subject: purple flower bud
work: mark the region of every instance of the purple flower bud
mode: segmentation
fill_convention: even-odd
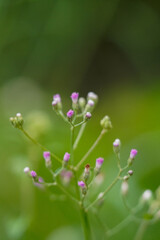
[[[57,104],[57,101],[55,100],[52,101],[52,105],[54,108]]]
[[[96,161],[96,168],[99,169],[100,169],[104,161],[104,159],[100,157],[101,158],[97,158]]]
[[[92,116],[90,112],[87,112],[85,116],[86,119],[90,119]]]
[[[29,167],[25,167],[24,169],[24,173],[26,173],[26,174],[30,172],[30,168]]]
[[[50,162],[51,158],[50,156],[50,152],[46,152],[48,151],[44,152],[43,151],[43,156],[46,162]]]
[[[133,174],[133,170],[129,170],[128,173],[131,177]]]
[[[93,107],[95,103],[94,102],[94,101],[90,99],[91,100],[88,100],[87,104],[91,107]]]
[[[85,183],[82,181],[78,181],[78,187],[79,185],[82,189],[86,187]]]
[[[69,110],[67,113],[67,116],[70,120],[74,114],[74,111],[73,110]]]
[[[37,173],[36,172],[32,170],[30,173],[33,178],[36,178],[37,177]]]
[[[68,185],[70,182],[73,175],[74,174],[70,171],[68,171],[64,169],[60,174],[61,178],[61,179],[64,185]]]
[[[64,155],[63,161],[64,160],[66,162],[68,162],[70,158],[70,155],[67,151]]]
[[[44,183],[44,181],[42,177],[39,177],[38,180],[39,183]]]
[[[55,94],[53,97],[53,99],[56,103],[60,103],[61,102],[61,98],[59,94]]]
[[[113,142],[113,146],[116,147],[120,147],[121,142],[119,141],[121,140],[117,139]]]
[[[77,104],[79,95],[79,93],[75,92],[74,91],[71,95],[72,102],[75,104]]]
[[[136,149],[132,149],[130,153],[130,159],[134,159],[138,152]]]

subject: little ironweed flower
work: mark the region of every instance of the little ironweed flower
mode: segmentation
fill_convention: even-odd
[[[52,105],[55,110],[61,110],[62,109],[62,105],[61,98],[60,94],[55,94],[53,97]]]
[[[70,155],[67,151],[64,155],[63,160],[63,166],[66,167],[70,158]]]
[[[105,159],[100,157],[96,159],[95,173],[96,175],[100,172],[102,165],[104,161],[104,160]]]
[[[120,149],[121,143],[119,139],[115,139],[115,141],[113,143],[113,149],[116,154],[120,152]]]
[[[37,173],[36,172],[32,170],[30,173],[32,178],[36,181],[37,179]]]
[[[135,158],[138,152],[136,149],[132,149],[130,153],[129,159],[128,160],[128,164],[129,166],[132,165],[133,161]]]
[[[74,111],[72,109],[68,111],[67,114],[68,119],[71,120],[74,114]]]
[[[90,99],[89,101],[88,99],[88,101],[85,108],[85,112],[89,111],[89,112],[93,111],[95,103],[94,101]]]
[[[82,194],[85,195],[87,192],[87,188],[85,182],[81,181],[78,181],[78,185],[81,189],[82,190]]]
[[[73,176],[73,175],[72,171],[69,171],[64,169],[64,170],[61,171],[60,175],[62,183],[66,186],[70,183],[71,179]]]
[[[23,127],[23,125],[24,121],[22,116],[21,113],[17,113],[16,116],[17,117],[12,117],[11,116],[10,121],[13,126],[13,127],[18,128],[19,128],[19,129]]]
[[[47,168],[51,168],[52,167],[51,158],[50,152],[46,151],[44,153],[43,151],[43,156],[45,160],[45,163]]]
[[[92,100],[96,103],[98,100],[98,95],[93,92],[89,92],[87,96],[87,97],[88,100]]]
[[[24,170],[25,175],[26,174],[30,173],[30,168],[29,167],[25,167]]]
[[[75,92],[74,91],[71,95],[72,103],[77,104],[78,102],[79,93]]]
[[[89,179],[90,173],[90,165],[88,163],[85,167],[83,176],[85,181],[87,181]]]
[[[89,112],[88,111],[85,115],[85,119],[87,120],[91,118],[92,116],[93,115]]]

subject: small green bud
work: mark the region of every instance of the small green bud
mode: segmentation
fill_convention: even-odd
[[[19,112],[18,114],[17,112],[16,117],[12,117],[11,116],[10,121],[13,126],[13,127],[18,128],[22,128],[24,121],[22,116]]]
[[[82,111],[84,109],[86,102],[85,98],[81,97],[80,97],[78,101],[80,108]]]
[[[110,120],[109,116],[105,116],[100,122],[100,124],[102,127],[103,128],[107,130],[110,130],[112,128],[112,124]]]

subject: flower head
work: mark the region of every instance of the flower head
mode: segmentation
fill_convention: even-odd
[[[79,185],[82,189],[86,187],[85,183],[82,181],[78,181],[78,187]]]
[[[97,102],[98,98],[97,94],[96,94],[93,92],[89,92],[87,96],[88,100],[90,100],[90,99],[94,101],[95,102]]]
[[[87,103],[90,107],[93,107],[95,104],[93,100],[89,99]]]
[[[86,120],[87,119],[90,119],[92,116],[93,115],[89,112],[88,111],[85,115]]]
[[[74,91],[71,95],[72,102],[75,104],[77,104],[79,95],[79,93],[75,92]]]
[[[70,158],[70,155],[67,151],[64,155],[63,160],[66,162],[68,162]]]
[[[136,149],[132,149],[130,153],[130,159],[134,159],[136,156],[138,152]]]
[[[61,102],[61,98],[60,94],[55,94],[53,97],[53,99],[56,103],[60,103]]]
[[[44,153],[43,151],[43,156],[46,162],[48,162],[52,159],[51,158],[50,152],[46,151]]]
[[[99,169],[100,169],[104,161],[104,160],[105,159],[100,157],[96,159],[96,168]]]
[[[113,141],[113,145],[114,147],[118,147],[122,144],[121,143],[119,139],[115,139],[114,143]]]
[[[33,178],[36,178],[37,177],[37,173],[36,172],[32,170],[30,173]]]
[[[26,174],[30,172],[30,168],[29,167],[25,167],[24,169],[24,173],[26,173]]]
[[[73,110],[69,110],[67,113],[67,117],[70,119],[73,117],[74,113],[74,111]]]

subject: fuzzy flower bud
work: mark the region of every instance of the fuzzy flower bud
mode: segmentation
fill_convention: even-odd
[[[71,120],[74,114],[74,111],[73,110],[69,110],[67,113],[67,116],[69,120]]]
[[[132,165],[133,161],[136,156],[138,152],[136,149],[132,149],[130,153],[130,155],[128,161],[129,166]]]
[[[67,151],[64,155],[63,160],[63,166],[66,167],[70,158],[70,155]]]
[[[24,121],[22,116],[21,113],[17,113],[16,116],[17,117],[12,117],[11,116],[10,121],[13,126],[13,127],[18,128],[22,128]]]
[[[46,151],[47,152],[43,152],[43,156],[45,160],[45,163],[47,168],[51,168],[52,164],[51,161],[51,157],[50,152]]]
[[[92,116],[93,115],[89,112],[88,111],[85,115],[85,119],[87,120],[91,118]]]
[[[142,201],[145,202],[149,202],[152,198],[152,191],[150,190],[145,190],[143,194],[142,195]]]
[[[29,167],[25,167],[24,169],[24,173],[27,174],[30,172],[30,168]]]
[[[123,181],[121,187],[121,194],[124,196],[126,196],[128,193],[129,186],[127,181]]]
[[[82,193],[84,196],[87,192],[86,184],[82,181],[78,181],[78,186],[81,187],[82,191]]]
[[[30,173],[32,178],[35,180],[37,179],[37,173],[36,172],[32,170]]]
[[[55,110],[58,111],[62,109],[62,107],[61,96],[59,94],[55,94],[53,97],[52,105]]]
[[[120,152],[120,149],[121,143],[119,139],[116,139],[113,143],[113,149],[116,154]]]
[[[85,167],[85,168],[83,176],[85,181],[87,181],[89,179],[90,173],[90,165],[88,163]]]
[[[72,103],[77,104],[78,102],[79,93],[75,92],[74,91],[71,95]]]
[[[93,100],[89,99],[87,103],[85,108],[85,112],[89,112],[88,111],[90,112],[94,109],[95,103]]]
[[[95,102],[99,101],[98,100],[98,96],[93,92],[89,92],[87,96],[88,101],[89,100],[93,100]]]
[[[112,128],[112,124],[110,120],[109,116],[105,116],[100,122],[101,125],[103,129],[110,130]]]
[[[62,183],[66,186],[70,183],[72,176],[73,178],[73,173],[70,171],[68,171],[64,169],[60,174]]]
[[[133,174],[133,170],[129,170],[128,173],[131,177]]]
[[[101,158],[97,158],[96,160],[95,173],[96,175],[100,172],[102,165],[104,161],[104,159],[100,157]]]
[[[83,112],[86,102],[85,98],[81,97],[81,99],[80,97],[78,102],[81,109]]]

